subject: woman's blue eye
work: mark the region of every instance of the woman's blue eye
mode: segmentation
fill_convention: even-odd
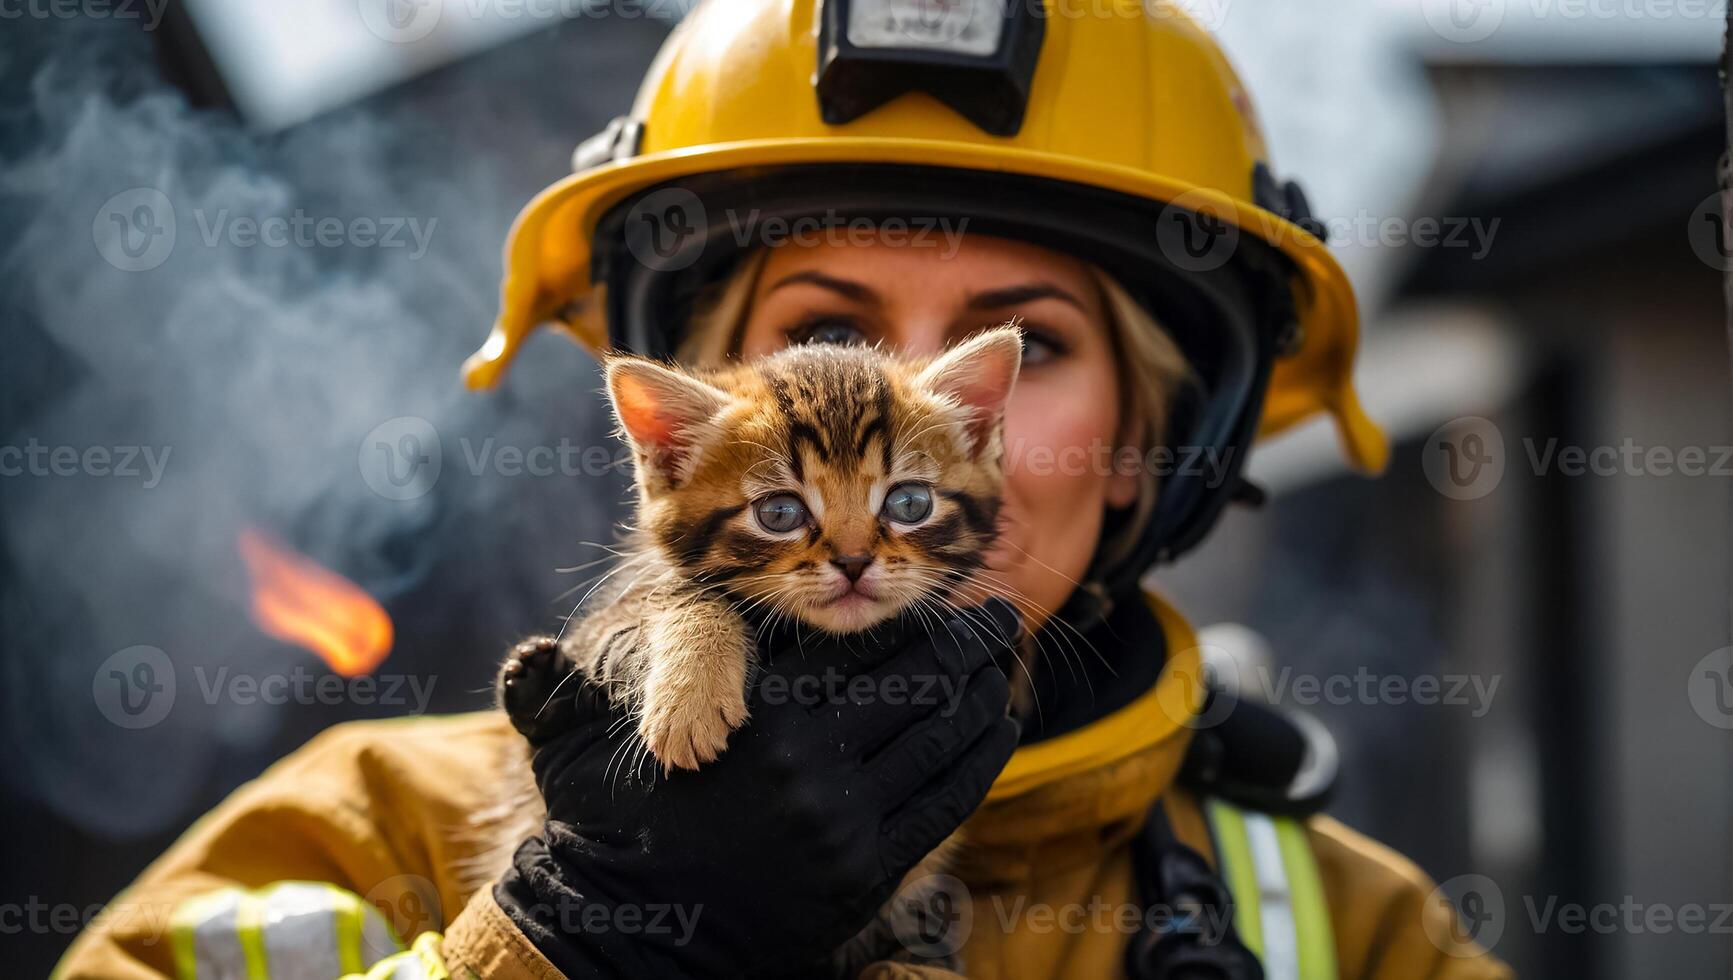
[[[853,322],[845,318],[831,317],[819,317],[804,322],[791,333],[791,339],[798,344],[831,344],[846,345],[866,343],[866,336]]]
[[[924,520],[932,512],[932,499],[931,490],[925,485],[917,483],[904,483],[893,487],[887,495],[881,510],[882,514],[893,521],[906,524],[913,524]]]
[[[754,508],[755,515],[759,523],[768,531],[775,533],[784,533],[798,529],[808,521],[808,510],[799,497],[788,493],[779,493],[765,498],[757,502]]]
[[[1031,366],[1047,362],[1059,356],[1063,351],[1060,345],[1039,333],[1025,329],[1022,334],[1023,345],[1022,350],[1022,365]]]

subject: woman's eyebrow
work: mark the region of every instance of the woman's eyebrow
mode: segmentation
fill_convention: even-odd
[[[787,286],[798,284],[815,285],[834,292],[850,300],[864,304],[879,305],[879,295],[869,287],[856,281],[838,278],[813,270],[806,270],[792,273],[776,282],[766,293],[773,292]]]
[[[971,295],[967,307],[974,310],[991,309],[1024,304],[1041,299],[1054,299],[1070,304],[1082,312],[1088,312],[1079,298],[1070,292],[1050,283],[1030,283],[985,291]]]

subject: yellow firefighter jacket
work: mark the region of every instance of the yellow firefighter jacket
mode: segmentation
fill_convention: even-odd
[[[488,888],[465,894],[457,871],[486,844],[471,832],[473,815],[490,805],[505,744],[518,737],[499,712],[336,725],[235,792],[141,874],[75,942],[57,968],[57,977],[120,980],[169,977],[334,978],[339,976],[549,978],[558,974],[497,907]],[[1158,683],[1140,699],[1082,729],[1019,749],[966,829],[967,849],[955,870],[967,888],[965,971],[978,980],[1122,976],[1125,948],[1140,917],[1129,846],[1153,805],[1162,800],[1176,836],[1221,869],[1237,899],[1233,918],[1243,942],[1264,960],[1268,975],[1404,980],[1509,977],[1510,972],[1461,933],[1452,908],[1412,863],[1325,816],[1294,824],[1199,802],[1173,784],[1190,735],[1185,723],[1199,700],[1196,644],[1180,617],[1157,602],[1172,655]],[[868,969],[874,978],[948,975],[929,968],[882,964]],[[612,924],[619,928],[681,928],[679,921],[652,923],[652,908],[641,922]]]

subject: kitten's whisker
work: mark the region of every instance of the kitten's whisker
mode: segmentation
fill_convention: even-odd
[[[1044,722],[1044,711],[1038,693],[1033,684],[1033,673],[1018,651],[1016,645],[1012,644],[1007,648],[1013,659],[1020,675],[1024,679],[1034,705],[1037,721]],[[944,612],[946,606],[967,623],[967,613],[950,600],[938,595],[929,595],[918,601],[923,604],[931,603],[941,606],[936,612]]]
[[[988,579],[993,574],[981,569],[982,586],[1010,593],[1012,599],[1021,600],[1043,615],[1043,628],[1032,632],[1029,638],[1043,658],[1056,657],[1065,664],[1073,681],[1081,677],[1090,695],[1094,696],[1093,683],[1087,672],[1082,670],[1082,651],[1078,647],[1079,640],[1111,676],[1117,676],[1117,671],[1087,636],[1062,617],[1045,609],[1042,604],[1029,599],[1007,583],[997,585]]]
[[[555,597],[553,601],[557,602],[566,598],[589,585],[592,593],[615,572],[631,567],[635,564],[647,563],[653,556],[646,554],[635,554],[619,560],[609,572],[582,581]],[[573,569],[558,569],[558,571],[575,571],[608,561],[609,559],[604,558]],[[587,593],[580,603],[588,600],[591,594]]]
[[[579,677],[579,671],[573,670],[562,677],[544,701],[543,705],[539,707],[534,718],[539,720],[563,688],[573,679]]]
[[[1069,631],[1073,636],[1087,644],[1101,662],[1103,666],[1116,676],[1111,663],[1102,656],[1085,634],[1056,612],[1035,601],[1006,582],[999,573],[986,569],[979,569],[975,574],[980,578],[983,585],[1009,594],[1011,598],[1022,602],[1033,608],[1043,616],[1045,624],[1051,624]]]
[[[609,557],[635,559],[642,557],[616,545],[611,545],[595,542],[584,541],[578,543],[580,547],[592,547],[605,551],[608,555],[579,565],[567,567],[556,567],[555,571],[563,574],[580,571],[598,564],[608,561]]]

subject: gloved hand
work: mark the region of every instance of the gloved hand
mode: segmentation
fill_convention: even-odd
[[[717,762],[663,777],[647,763],[626,779],[629,725],[578,684],[564,684],[571,726],[534,747],[532,764],[549,813],[543,837],[527,841],[494,891],[499,904],[551,962],[569,976],[730,976],[787,972],[819,963],[867,924],[914,864],[952,833],[976,808],[1017,745],[1017,724],[1007,716],[1008,682],[993,660],[1013,643],[1020,627],[1013,607],[996,600],[966,618],[952,617],[929,634],[919,622],[905,619],[865,635],[826,639],[807,631],[761,637],[762,668],[749,699],[753,714]]]

